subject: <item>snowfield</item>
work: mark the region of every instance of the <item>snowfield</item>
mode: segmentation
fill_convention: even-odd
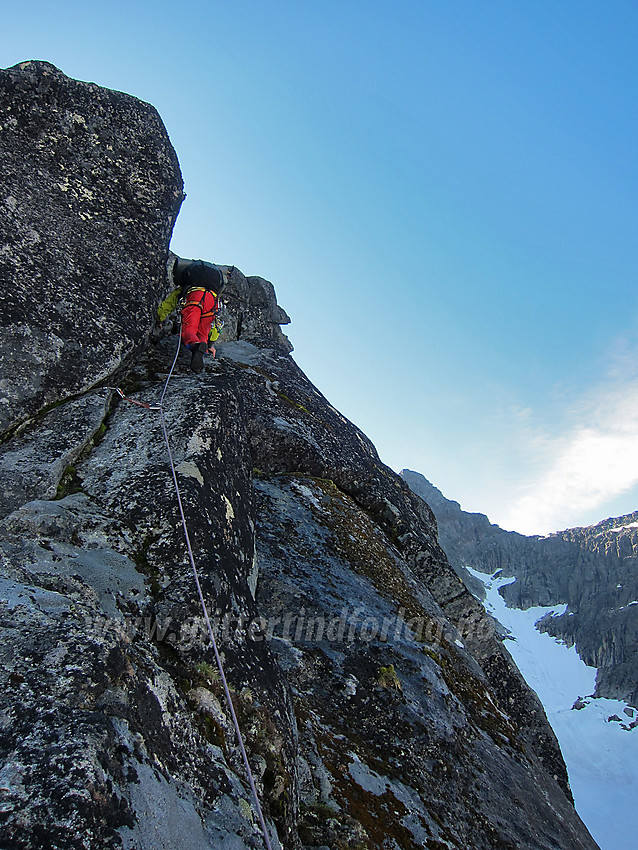
[[[499,588],[516,580],[511,578],[495,578],[468,568],[470,573],[483,582],[486,588],[485,608],[510,632],[505,644],[524,677],[540,698],[557,737],[566,763],[576,807],[579,815],[602,850],[634,850],[638,845],[637,793],[638,789],[638,729],[625,728],[638,717],[638,711],[617,700],[591,698],[595,687],[596,669],[583,664],[575,649],[535,629],[535,623],[548,614],[563,614],[567,606],[535,607],[524,610],[508,608],[499,593]],[[579,698],[580,709],[572,708]]]

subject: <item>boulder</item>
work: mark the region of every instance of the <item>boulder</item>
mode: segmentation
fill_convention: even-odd
[[[46,406],[82,392],[115,372],[143,343],[153,323],[155,309],[166,283],[165,266],[169,239],[182,199],[182,180],[177,158],[156,109],[128,95],[71,79],[47,62],[27,61],[0,73],[0,435]]]

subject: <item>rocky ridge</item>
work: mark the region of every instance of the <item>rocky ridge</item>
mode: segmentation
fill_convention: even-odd
[[[500,590],[508,605],[521,608],[567,604],[565,614],[544,618],[539,628],[575,647],[585,663],[597,668],[596,696],[620,699],[638,707],[638,524],[638,512],[621,517],[606,519],[592,526],[569,529],[543,537],[522,535],[506,531],[491,523],[485,515],[462,511],[458,503],[447,499],[419,473],[403,470],[402,477],[434,510],[439,525],[439,540],[451,563],[479,596],[481,587],[473,584],[464,567],[470,566],[482,572],[516,577],[516,581]]]
[[[176,336],[149,343],[156,308],[170,286],[168,241],[183,192],[178,163],[156,111],[131,97],[69,79],[48,63],[29,62],[0,73],[2,274],[0,333],[3,453],[0,462],[0,845],[4,848],[243,848],[263,846],[249,800],[243,768],[197,600],[157,411],[122,401],[108,388],[119,384],[134,401],[156,406],[165,388],[163,409],[202,588],[209,603],[273,846],[340,848],[595,848],[572,807],[564,764],[539,702],[515,669],[484,612],[449,565],[439,545],[433,511],[378,459],[371,441],[329,404],[293,361],[280,325],[289,321],[268,281],[232,273],[219,355],[195,378],[180,355],[169,386],[165,383],[178,349]],[[24,305],[44,303],[36,315]]]

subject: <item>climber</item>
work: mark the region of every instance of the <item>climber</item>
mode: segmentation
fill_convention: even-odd
[[[219,296],[232,272],[232,268],[226,271],[216,265],[199,260],[193,261],[176,258],[173,268],[173,281],[177,286],[163,302],[158,309],[156,325],[160,325],[167,317],[179,307],[181,311],[181,340],[183,345],[190,350],[192,354],[190,367],[192,371],[198,373],[202,371],[204,363],[204,353],[217,354],[213,344],[219,336],[220,325],[217,317],[219,309]]]

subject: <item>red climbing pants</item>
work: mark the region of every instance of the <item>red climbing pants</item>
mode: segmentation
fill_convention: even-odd
[[[197,288],[188,291],[186,301],[181,314],[182,329],[181,334],[182,342],[187,346],[203,342],[207,342],[212,322],[217,310],[217,299],[213,293],[202,288]]]

